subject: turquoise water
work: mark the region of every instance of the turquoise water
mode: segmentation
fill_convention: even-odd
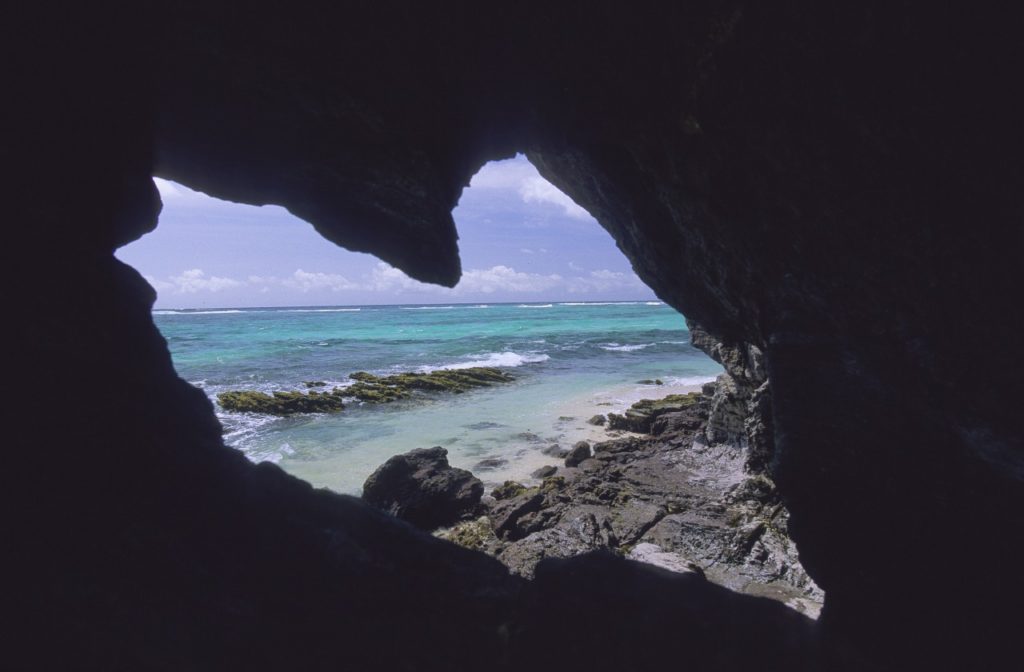
[[[239,389],[304,390],[303,381],[316,380],[346,386],[349,372],[366,371],[379,374],[475,366],[499,366],[517,377],[514,383],[458,395],[445,395],[378,406],[351,404],[342,413],[281,418],[226,412],[216,407],[227,442],[255,461],[269,460],[315,485],[356,495],[366,477],[389,456],[422,446],[446,446],[452,464],[471,469],[490,486],[511,478],[528,482],[536,467],[559,462],[539,450],[556,442],[567,446],[579,439],[602,439],[604,430],[585,423],[593,414],[621,411],[636,400],[694,388],[721,373],[721,367],[691,345],[683,317],[665,304],[653,302],[433,305],[154,311],[154,319],[168,342],[179,375],[205,391],[213,401],[219,392]],[[662,379],[664,385],[638,383],[645,379]],[[482,459],[496,466],[480,467]]]

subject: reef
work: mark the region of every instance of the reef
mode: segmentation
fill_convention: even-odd
[[[363,372],[352,373],[349,377],[356,382],[347,387],[335,387],[329,392],[310,391],[306,393],[276,391],[269,395],[258,391],[228,391],[217,395],[217,401],[224,410],[231,411],[286,416],[295,414],[336,412],[345,408],[344,399],[351,399],[371,403],[386,403],[412,397],[415,391],[461,393],[474,389],[512,381],[515,377],[498,369],[485,367],[475,367],[463,369],[434,371],[427,373],[403,373],[382,377]],[[314,381],[303,383],[307,388],[327,386],[325,382]]]
[[[352,373],[349,377],[357,382],[346,388],[336,388],[336,392],[370,403],[383,403],[411,397],[414,391],[461,393],[477,388],[486,387],[515,380],[513,376],[496,368],[486,367],[471,367],[462,369],[443,369],[425,373],[408,372],[381,377],[364,372]]]
[[[516,3],[463,7],[418,2],[251,4],[190,0],[178,3],[17,3],[5,18],[5,155],[8,171],[8,348],[22,389],[5,408],[13,419],[4,475],[8,620],[6,658],[36,669],[468,669],[484,662],[494,669],[666,669],[665,662],[701,669],[1001,669],[1019,662],[1020,542],[1024,534],[1024,443],[1020,423],[1022,240],[1024,144],[1020,10],[1009,3],[986,9],[960,3],[699,0],[671,3]],[[151,314],[155,291],[114,252],[156,228],[161,206],[153,175],[232,201],[286,207],[333,243],[375,255],[419,280],[453,286],[462,272],[452,208],[480,166],[518,153],[598,220],[654,292],[720,343],[731,382],[715,388],[704,443],[732,434],[749,444],[745,459],[775,484],[802,567],[827,596],[815,624],[774,602],[603,552],[539,562],[532,582],[514,576],[496,559],[436,539],[358,500],[316,490],[269,464],[252,465],[225,444],[210,400],[178,376]],[[71,403],[40,404],[65,379],[85,386]]]
[[[321,393],[314,391],[308,393],[275,391],[270,395],[256,391],[228,391],[217,395],[217,401],[224,410],[231,411],[286,416],[296,414],[333,412],[342,410],[344,406],[340,390],[336,389],[331,392]]]

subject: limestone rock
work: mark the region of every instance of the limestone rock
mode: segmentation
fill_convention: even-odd
[[[439,530],[434,533],[436,537],[446,540],[468,549],[482,551],[491,549],[499,543],[491,524],[490,519],[486,516],[482,516],[476,519],[460,523],[450,528]]]
[[[552,444],[541,450],[542,453],[553,457],[562,458],[566,457],[569,453],[570,449],[561,446],[557,444]]]
[[[619,429],[642,433],[649,433],[655,419],[661,415],[672,412],[677,412],[690,407],[699,401],[701,395],[697,393],[670,395],[658,400],[644,399],[635,403],[622,415],[612,413],[608,414],[608,428],[613,429]]]
[[[368,503],[422,529],[429,530],[454,523],[475,511],[480,502],[484,489],[482,482],[466,470],[450,467],[447,458],[447,450],[439,446],[415,450],[390,458],[364,482],[362,498]]]
[[[513,573],[528,578],[532,578],[537,564],[545,558],[566,558],[607,547],[606,537],[602,535],[602,528],[593,515],[585,514],[573,519],[565,524],[533,533],[515,544],[505,547],[498,557],[506,564]]]
[[[673,572],[694,574],[703,578],[704,573],[700,566],[684,557],[678,553],[668,552],[653,543],[639,543],[626,555],[629,559],[659,567]]]
[[[496,500],[500,500],[509,499],[525,492],[527,488],[518,482],[510,481],[506,481],[501,485],[492,489],[491,496]]]
[[[585,441],[578,441],[565,458],[565,466],[570,467],[576,467],[584,460],[591,457],[591,446]]]
[[[542,479],[547,478],[556,474],[558,470],[555,466],[551,465],[547,465],[539,468],[533,472],[532,472],[531,476],[535,478]]]

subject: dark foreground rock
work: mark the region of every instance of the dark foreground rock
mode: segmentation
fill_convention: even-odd
[[[449,466],[446,451],[442,446],[415,450],[390,458],[364,482],[362,499],[371,505],[425,530],[430,530],[454,523],[475,511],[483,494],[483,484],[468,471]]]
[[[484,663],[496,669],[838,669],[808,662],[816,650],[839,644],[855,670],[1001,670],[1020,657],[1019,610],[1024,598],[1019,549],[1024,529],[1024,442],[1020,419],[1021,239],[1024,163],[1021,10],[1015,3],[828,2],[493,3],[494,11],[423,2],[246,3],[205,0],[172,3],[12,3],[5,17],[6,76],[4,157],[11,170],[5,268],[17,285],[7,301],[7,353],[27,391],[11,396],[3,488],[7,618],[5,660],[31,669],[164,670],[270,669],[461,670]],[[433,540],[360,502],[316,490],[227,448],[208,398],[179,379],[151,314],[155,292],[114,251],[156,227],[161,204],[153,174],[233,202],[283,205],[332,241],[380,257],[418,280],[455,285],[461,272],[452,209],[481,165],[518,151],[604,226],[657,296],[735,347],[757,346],[771,378],[770,475],[786,503],[803,564],[829,595],[824,616],[813,632],[759,600],[625,561],[549,560],[538,567],[536,584],[512,580],[497,562]],[[64,379],[87,386],[71,403],[39,404]],[[528,241],[510,229],[509,251]]]

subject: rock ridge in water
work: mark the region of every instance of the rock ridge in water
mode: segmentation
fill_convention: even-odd
[[[225,410],[230,411],[285,416],[297,414],[322,413],[340,411],[345,407],[341,390],[337,389],[324,393],[313,391],[306,393],[294,391],[285,392],[279,391],[268,394],[257,391],[231,391],[218,394],[217,401]]]
[[[426,373],[406,372],[382,377],[364,372],[351,373],[349,377],[356,382],[347,387],[335,387],[329,392],[310,391],[305,393],[295,391],[266,393],[248,390],[223,392],[217,396],[217,401],[224,410],[284,416],[296,414],[333,412],[342,410],[345,406],[343,400],[354,398],[366,403],[386,403],[412,397],[415,391],[461,393],[474,389],[512,381],[515,377],[496,368],[488,367],[473,367],[464,369],[444,369]],[[308,388],[327,386],[323,381],[308,381],[303,384]]]

